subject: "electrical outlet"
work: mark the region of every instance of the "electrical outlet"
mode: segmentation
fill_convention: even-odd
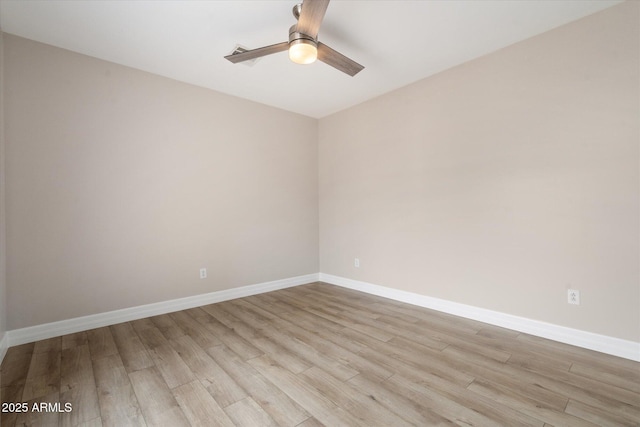
[[[205,268],[201,268],[200,271],[200,279],[204,279],[207,278],[207,269]]]
[[[359,268],[360,266],[360,262],[359,258],[355,258],[354,261],[354,267]]]
[[[568,302],[569,304],[580,305],[580,294],[579,290],[568,289]]]

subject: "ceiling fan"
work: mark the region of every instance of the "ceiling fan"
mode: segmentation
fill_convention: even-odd
[[[317,40],[318,32],[330,0],[304,0],[301,4],[294,6],[293,13],[298,22],[289,29],[289,41],[241,52],[235,52],[224,57],[231,62],[237,63],[288,50],[290,59],[294,62],[300,64],[310,64],[317,59],[351,76],[355,75],[362,70],[363,66],[327,46]]]

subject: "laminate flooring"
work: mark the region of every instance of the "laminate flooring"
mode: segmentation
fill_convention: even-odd
[[[1,366],[2,404],[27,403],[28,412],[2,413],[2,426],[275,426],[466,426],[640,426],[640,364],[630,361],[402,303],[322,283],[315,283],[53,338],[10,348]]]

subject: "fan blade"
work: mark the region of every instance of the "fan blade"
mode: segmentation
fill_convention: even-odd
[[[317,43],[318,55],[318,60],[319,60],[353,77],[365,67],[347,57],[332,49],[326,45],[320,42]]]
[[[255,49],[249,50],[245,52],[228,55],[223,57],[233,63],[236,63],[257,58],[276,53],[287,50],[289,46],[289,42],[280,43]]]
[[[299,19],[297,25],[297,31],[301,33],[312,37],[316,39],[329,2],[329,0],[303,0]]]

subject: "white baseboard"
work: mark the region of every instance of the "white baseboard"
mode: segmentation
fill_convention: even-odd
[[[235,288],[162,302],[75,318],[6,332],[0,342],[0,363],[9,347],[63,335],[167,313],[305,284],[320,281],[455,315],[561,342],[640,362],[640,343],[597,334],[485,309],[368,283],[322,273],[316,273],[307,275]]]
[[[305,275],[224,290],[167,301],[86,316],[8,331],[0,344],[6,347],[14,346],[49,338],[115,324],[191,308],[291,287],[318,281],[319,273]]]
[[[339,286],[443,312],[526,333],[536,336],[636,361],[640,361],[640,343],[588,332],[512,315],[409,292],[390,288],[327,274],[320,272],[320,281]]]

